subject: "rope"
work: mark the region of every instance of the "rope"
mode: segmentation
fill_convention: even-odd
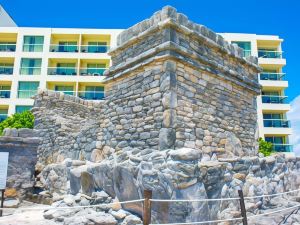
[[[276,210],[274,211],[261,214],[254,215],[250,216],[247,216],[247,218],[252,218],[262,216],[264,216],[280,212],[290,210],[295,208],[300,207],[300,204],[299,204],[295,206],[294,206],[279,210]]]
[[[241,220],[244,218],[241,217],[239,218],[228,219],[220,220],[205,221],[199,222],[192,222],[176,223],[167,223],[161,224],[163,223],[155,224],[149,224],[152,225],[183,225],[198,224],[214,223],[225,222],[230,221],[234,221]]]
[[[211,199],[193,199],[189,200],[185,199],[180,200],[179,198],[179,200],[173,199],[150,199],[151,202],[202,202],[219,201],[225,201],[236,200],[240,200],[240,198],[236,198],[238,197],[234,198],[227,198]]]
[[[115,202],[111,203],[94,205],[83,206],[79,206],[61,207],[50,207],[52,206],[46,207],[40,207],[16,208],[0,208],[0,210],[18,210],[22,211],[29,210],[45,210],[58,209],[56,210],[69,209],[86,208],[92,208],[102,206],[104,206],[116,204],[124,204],[140,202],[144,201],[144,199],[140,199],[136,200],[132,200],[119,202]]]
[[[282,195],[290,193],[299,192],[300,190],[300,189],[296,189],[298,190],[294,190],[285,192],[272,194],[266,195],[254,196],[244,197],[244,199],[252,199],[259,198],[270,197]]]

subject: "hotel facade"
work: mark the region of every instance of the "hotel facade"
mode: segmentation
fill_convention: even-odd
[[[123,30],[119,29],[85,29],[43,28],[30,28],[11,26],[12,22],[7,21],[8,26],[0,26],[0,121],[10,115],[30,109],[34,103],[31,97],[37,93],[38,88],[63,92],[67,94],[77,96],[83,99],[94,101],[98,101],[104,98],[105,92],[103,72],[111,65],[110,57],[107,52],[116,46],[117,35]],[[223,33],[221,35],[228,41],[235,44],[244,49],[245,57],[252,55],[258,57],[259,64],[263,70],[258,76],[263,91],[257,100],[257,107],[259,131],[259,136],[272,143],[275,151],[286,152],[292,152],[292,147],[289,143],[289,136],[291,132],[290,123],[286,117],[286,113],[290,110],[290,106],[285,95],[285,91],[288,85],[283,69],[286,63],[281,46],[282,40],[277,36],[265,35]],[[5,12],[2,7],[0,12]]]

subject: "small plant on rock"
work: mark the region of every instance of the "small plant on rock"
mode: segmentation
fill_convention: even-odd
[[[264,140],[261,138],[259,138],[259,153],[261,153],[265,156],[269,156],[274,152],[273,149],[273,144],[270,142],[268,142]]]
[[[32,129],[34,126],[34,117],[31,111],[25,111],[21,113],[17,113],[9,117],[0,123],[0,135],[2,135],[5,128],[18,128],[16,129],[23,128],[28,128]]]

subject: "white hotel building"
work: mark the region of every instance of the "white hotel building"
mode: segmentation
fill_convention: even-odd
[[[109,49],[116,46],[116,37],[123,30],[117,29],[79,29],[49,28],[33,28],[17,27],[1,6],[0,8],[0,121],[12,114],[30,109],[33,104],[32,95],[36,94],[38,88],[60,91],[89,100],[101,100],[104,96],[103,73],[110,65]],[[267,35],[223,33],[224,38],[230,42],[235,43],[244,49],[245,56],[251,55],[259,57],[259,63],[263,70],[259,77],[259,81],[262,86],[262,93],[257,100],[259,135],[273,144],[276,151],[291,152],[288,138],[291,133],[290,123],[286,118],[286,112],[290,111],[290,106],[285,95],[285,89],[289,86],[282,68],[287,64],[282,52],[281,45],[283,40],[276,36]]]

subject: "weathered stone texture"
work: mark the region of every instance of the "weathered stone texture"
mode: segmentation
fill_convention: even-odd
[[[35,127],[38,131],[38,136],[42,139],[38,149],[38,159],[41,164],[47,164],[55,162],[62,161],[66,158],[83,159],[91,159],[91,155],[93,150],[97,149],[97,135],[102,119],[101,106],[101,102],[88,102],[75,97],[45,90],[41,90],[35,101],[34,107],[32,110],[36,119],[35,122]]]
[[[34,130],[26,129],[5,129],[3,136],[0,136],[0,152],[8,152],[9,154],[8,170],[7,177],[7,190],[5,194],[7,198],[17,198],[21,199],[25,198],[27,193],[32,191],[34,184],[34,175],[35,165],[37,161],[37,151],[39,140],[36,136],[36,132]]]

